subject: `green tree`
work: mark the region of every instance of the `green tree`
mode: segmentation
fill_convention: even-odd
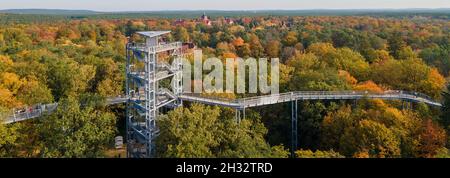
[[[389,86],[394,89],[412,91],[420,92],[428,95],[434,98],[439,98],[445,83],[445,79],[441,76],[437,70],[430,67],[425,64],[421,59],[414,59],[398,60],[389,60],[379,64],[373,64],[370,78],[376,83]]]
[[[290,91],[313,90],[324,90],[328,91],[333,90],[345,90],[351,88],[351,87],[344,76],[341,76],[336,68],[330,66],[318,56],[313,53],[309,53],[305,54],[300,54],[295,56],[287,61],[287,65],[295,68],[291,82],[288,84]]]
[[[285,35],[283,40],[283,44],[287,46],[294,46],[298,41],[297,37],[297,33],[293,31],[288,32],[286,35]]]
[[[448,84],[445,91],[443,92],[442,93],[443,104],[441,108],[440,122],[444,127],[448,131],[450,131],[450,84]]]
[[[342,136],[340,142],[340,150],[344,155],[348,156],[352,156],[358,153],[368,153],[370,157],[396,157],[400,156],[400,142],[394,133],[383,125],[374,121],[368,120],[361,120],[357,125],[346,130]]]
[[[321,132],[320,128],[327,110],[327,106],[321,102],[303,102],[298,105],[299,109],[298,131],[299,133],[298,137],[299,141],[299,146],[302,148],[318,149],[321,143],[320,142]]]
[[[252,52],[249,44],[246,43],[241,46],[237,48],[237,52],[239,56],[239,57],[244,58],[246,58],[250,57],[250,56]]]
[[[186,29],[186,28],[179,26],[175,29],[174,33],[175,39],[175,40],[185,42],[189,42],[190,40],[189,34],[187,30]]]
[[[419,54],[420,57],[428,64],[438,68],[440,73],[441,73],[445,76],[446,76],[450,75],[450,45],[445,45],[441,46],[435,46],[428,48],[422,50]]]
[[[46,116],[42,119],[39,120],[38,126],[42,147],[40,153],[42,157],[97,157],[102,156],[106,148],[111,144],[116,132],[115,122],[116,118],[113,113],[103,111],[90,102],[80,103],[77,99],[70,97],[61,100],[56,111],[50,115]]]
[[[89,87],[89,83],[95,76],[95,70],[93,66],[89,65],[81,65],[76,62],[66,59],[61,59],[63,60],[51,61],[49,62],[48,79],[48,85],[51,90],[53,95],[57,101],[61,98],[69,96],[75,96],[86,91]]]
[[[417,55],[410,46],[405,47],[401,48],[398,52],[398,59],[411,59],[419,57]]]
[[[16,126],[11,124],[9,125],[3,124],[4,118],[5,120],[8,115],[9,117],[9,109],[0,106],[0,157],[13,157],[17,154],[17,150],[15,149],[14,149],[17,143],[17,128]]]
[[[281,146],[270,147],[265,141],[264,136],[268,132],[256,116],[250,116],[244,119],[238,124],[236,121],[232,110],[225,111],[221,111],[220,108],[194,104],[188,108],[180,108],[168,113],[167,117],[162,118],[158,121],[161,131],[161,135],[157,138],[158,154],[162,157],[183,157],[187,158],[204,157],[288,157],[288,152]]]
[[[324,118],[320,129],[322,133],[321,138],[321,149],[335,149],[339,150],[340,148],[340,139],[344,133],[346,129],[352,127],[358,120],[353,118],[351,112],[352,114],[351,108],[347,106],[341,108],[335,112],[330,113],[326,116]]]
[[[369,64],[365,60],[363,56],[357,52],[356,52],[349,48],[340,48],[338,49],[334,48],[332,44],[326,43],[315,43],[308,47],[307,50],[308,53],[312,53],[318,57],[320,61],[326,63],[330,67],[340,70],[344,70],[349,72],[353,76],[354,76],[359,80],[363,80],[367,79],[369,72]]]
[[[251,34],[249,44],[251,52],[251,56],[249,56],[257,59],[264,56],[264,49],[262,45],[258,36],[254,34]]]
[[[392,33],[388,39],[388,43],[390,52],[393,57],[399,59],[399,54],[402,48],[406,47],[406,43],[403,38],[403,36],[401,32],[397,31],[397,32]]]
[[[46,85],[41,83],[37,81],[36,77],[32,77],[30,76],[23,84],[19,90],[17,97],[21,102],[28,105],[32,105],[40,103],[45,104],[53,102],[53,97],[51,93],[50,89],[48,89]]]
[[[265,47],[266,55],[267,53],[268,57],[273,58],[278,58],[280,54],[280,50],[281,46],[280,42],[276,40],[272,40],[268,42]]]
[[[308,150],[297,150],[295,153],[297,158],[345,158],[344,156],[339,153],[332,150],[328,151],[323,151],[317,150],[313,152],[314,151]]]
[[[123,88],[124,72],[120,70],[119,66],[120,65],[112,60],[113,59],[108,58],[100,61],[97,65],[94,79],[91,82],[91,87],[96,87],[93,91],[105,97],[110,96],[117,96],[121,94],[123,89]]]
[[[17,136],[16,128],[13,126],[7,126],[3,124],[0,124],[0,157],[14,157],[16,150],[14,149],[16,144]]]
[[[8,56],[0,55],[0,73],[2,73],[7,71],[11,69],[13,65],[13,62]]]

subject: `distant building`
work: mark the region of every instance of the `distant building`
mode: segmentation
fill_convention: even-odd
[[[185,26],[186,22],[186,20],[182,19],[178,19],[172,24],[175,26]]]
[[[175,26],[182,26],[184,27],[189,25],[190,24],[203,24],[209,26],[210,26],[214,23],[215,24],[226,24],[231,25],[235,24],[235,20],[231,18],[225,17],[224,19],[213,21],[205,14],[207,13],[203,13],[203,14],[200,18],[192,20],[178,19],[172,22],[174,23],[171,23]]]
[[[205,12],[201,17],[200,22],[202,22],[204,24],[209,26],[213,24],[212,23],[211,21],[206,14]]]
[[[226,24],[232,25],[233,23],[234,25],[234,20],[230,18],[226,17],[225,20]]]

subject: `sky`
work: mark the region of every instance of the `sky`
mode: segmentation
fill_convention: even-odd
[[[85,10],[108,11],[148,11],[171,10],[275,10],[279,9],[288,10],[317,9],[382,9],[386,8],[393,9],[416,8],[450,8],[450,0],[0,0],[0,9],[28,9],[32,8],[47,9],[70,9]]]

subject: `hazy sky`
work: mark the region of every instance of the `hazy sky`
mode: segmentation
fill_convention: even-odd
[[[59,9],[80,9],[104,11],[142,11],[165,10],[203,10],[207,9],[220,10],[247,10],[270,9],[365,9],[388,8],[450,8],[450,0],[0,0],[0,9],[15,9],[36,8]]]

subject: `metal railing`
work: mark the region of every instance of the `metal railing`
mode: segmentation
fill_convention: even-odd
[[[49,104],[37,105],[29,107],[25,107],[18,109],[14,109],[11,115],[4,120],[4,123],[7,124],[17,122],[34,118],[42,116],[45,113],[51,113],[55,110],[56,110],[58,104],[56,103],[51,103],[53,104]]]
[[[246,98],[234,99],[234,100],[226,98],[212,97],[206,97],[202,95],[194,94],[182,95],[180,99],[185,100],[193,101],[201,103],[217,105],[228,106],[232,106],[238,108],[245,108],[266,105],[291,101],[298,100],[348,100],[368,98],[374,99],[395,100],[406,100],[414,102],[421,102],[438,107],[442,106],[439,102],[435,101],[428,96],[417,92],[410,92],[394,90],[383,92],[355,91],[299,91],[277,94],[258,96]]]
[[[156,46],[148,47],[146,44],[142,43],[133,43],[129,44],[128,48],[134,50],[145,52],[156,53],[172,50],[179,48],[183,45],[182,44],[181,42],[174,42],[172,43],[160,44]]]
[[[380,92],[358,91],[297,91],[278,94],[267,95],[236,99],[224,98],[199,94],[182,94],[179,98],[185,101],[196,102],[211,105],[230,107],[239,109],[260,106],[286,102],[298,100],[350,100],[367,98],[372,99],[395,100],[405,100],[413,102],[422,102],[434,106],[440,107],[443,105],[424,94],[416,92],[411,92],[395,90],[389,90],[391,91]],[[15,109],[11,116],[7,117],[4,123],[11,123],[30,119],[38,117],[45,113],[50,113],[56,110],[58,103],[51,103],[53,104],[37,105],[29,108],[22,111]],[[127,102],[129,98],[118,96],[120,97],[108,98],[106,104],[111,105],[118,104]],[[171,97],[175,96],[169,91],[162,90]]]

